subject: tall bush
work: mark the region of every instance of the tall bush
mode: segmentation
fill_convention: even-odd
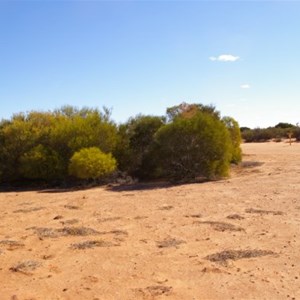
[[[115,155],[118,160],[121,170],[126,171],[132,175],[141,178],[148,178],[153,177],[153,173],[155,168],[155,160],[153,156],[154,136],[158,129],[163,125],[165,121],[163,117],[155,116],[146,116],[141,115],[130,119],[127,123],[120,126],[119,129],[119,140],[115,151]]]
[[[198,112],[190,118],[177,118],[171,123],[166,125],[159,129],[156,135],[156,141],[159,154],[159,166],[162,176],[177,180],[189,180],[197,177],[214,178],[228,175],[231,157],[231,142],[229,133],[224,124],[224,123],[209,113]]]

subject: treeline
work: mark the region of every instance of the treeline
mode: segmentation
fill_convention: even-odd
[[[221,118],[220,113],[213,107],[200,104],[182,104],[169,108],[165,116],[149,116],[139,115],[129,119],[126,123],[118,125],[111,119],[110,111],[104,108],[102,112],[98,109],[84,108],[80,109],[70,106],[65,106],[60,109],[50,112],[33,111],[14,115],[10,120],[2,120],[0,124],[0,183],[13,184],[23,182],[29,183],[36,182],[43,182],[49,184],[59,184],[76,180],[102,180],[110,176],[122,173],[142,180],[155,179],[182,180],[186,181],[193,180],[198,177],[210,179],[228,175],[230,163],[238,163],[241,159],[241,151],[240,147],[241,137],[238,123],[231,117]]]
[[[279,142],[290,137],[296,139],[296,141],[300,141],[300,127],[293,125],[294,124],[280,122],[276,126],[272,127],[264,128],[258,128],[252,129],[245,127],[241,127],[241,132],[244,142],[264,142],[272,140],[278,142]]]

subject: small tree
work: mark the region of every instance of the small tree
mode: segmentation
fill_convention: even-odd
[[[69,167],[69,174],[78,178],[83,179],[97,179],[102,178],[112,173],[116,168],[116,161],[109,152],[109,154],[103,153],[99,148],[95,147],[89,148],[84,148],[79,151],[74,153],[70,160]]]

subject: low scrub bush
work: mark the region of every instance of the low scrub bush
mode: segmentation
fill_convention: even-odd
[[[107,154],[103,153],[100,149],[95,147],[89,148],[84,148],[79,151],[74,153],[74,154],[70,160],[69,169],[69,174],[76,177],[80,179],[96,179],[103,178],[108,175],[112,173],[116,168],[116,161],[111,154]]]

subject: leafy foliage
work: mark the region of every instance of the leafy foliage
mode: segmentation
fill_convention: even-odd
[[[178,117],[188,118],[193,116],[199,111],[210,114],[218,119],[220,119],[220,113],[216,110],[214,106],[210,105],[197,104],[193,103],[194,104],[189,104],[185,102],[181,103],[181,104],[168,108],[167,109],[166,113],[169,121],[173,121],[174,120]]]
[[[95,179],[102,178],[112,173],[116,168],[116,161],[111,154],[107,154],[103,153],[100,149],[95,147],[89,148],[84,148],[79,151],[74,153],[74,154],[70,160],[69,169],[69,174],[81,179]]]
[[[167,178],[174,180],[188,180],[197,177],[213,178],[228,175],[230,162],[239,162],[241,158],[241,152],[240,145],[241,139],[239,127],[236,121],[229,117],[221,119],[220,114],[214,107],[200,104],[192,104],[182,103],[167,109],[166,117],[141,115],[131,118],[125,123],[118,126],[111,120],[111,111],[105,107],[102,111],[85,107],[80,109],[72,106],[65,106],[51,112],[34,111],[27,113],[16,114],[9,120],[1,120],[0,125],[0,182],[12,183],[26,180],[42,180],[50,183],[72,180],[72,176],[82,179],[95,179],[104,177],[115,169],[117,164],[119,170],[140,179]],[[251,137],[252,131],[246,128],[242,135]],[[288,130],[284,128],[275,128],[279,131]]]
[[[33,111],[26,114],[21,113],[13,116],[10,120],[3,120],[0,124],[0,159],[1,165],[0,170],[3,175],[1,181],[10,182],[19,181],[24,178],[33,179],[43,179],[49,181],[56,179],[66,179],[68,176],[68,167],[69,161],[74,152],[86,147],[97,147],[106,153],[112,152],[115,147],[117,139],[117,130],[116,126],[110,119],[110,115],[107,109],[103,113],[96,109],[92,109],[86,108],[80,109],[70,106],[66,106],[52,112],[41,112]]]
[[[238,122],[231,117],[224,117],[222,120],[224,123],[230,134],[232,146],[232,153],[231,162],[234,163],[239,163],[242,159],[242,152],[240,146],[242,138],[241,139],[241,134]]]
[[[155,166],[152,156],[153,154],[154,136],[158,129],[163,125],[165,121],[163,117],[138,115],[140,116],[130,119],[126,124],[119,127],[119,141],[115,152],[115,156],[118,160],[121,170],[126,170],[132,175],[142,178],[152,177]]]
[[[276,125],[275,124],[275,128],[284,128],[282,129],[291,128],[295,128],[296,126],[292,124],[288,123],[281,122],[279,123]]]
[[[241,132],[242,133],[242,137],[245,142],[265,142],[273,139],[281,141],[279,140],[283,139],[288,138],[290,133],[291,133],[293,137],[297,140],[299,129],[299,127],[292,125],[288,123],[279,123],[274,127],[262,128],[248,129]]]
[[[209,113],[198,111],[194,116],[187,118],[181,117],[176,119],[171,123],[164,126],[157,132],[156,137],[157,146],[160,154],[159,159],[159,164],[162,175],[177,180],[186,180],[193,179],[197,177],[214,178],[220,176],[224,176],[228,175],[230,161],[231,159],[231,143],[229,134],[223,122],[222,122]]]
[[[62,159],[57,152],[44,146],[40,144],[32,149],[21,156],[20,161],[20,172],[24,178],[31,179],[40,179],[49,180],[60,179],[62,176]]]

